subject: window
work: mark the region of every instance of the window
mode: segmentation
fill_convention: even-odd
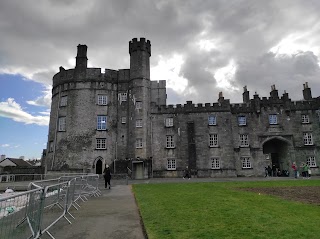
[[[245,126],[246,124],[246,117],[244,116],[238,116],[238,125],[241,126]]]
[[[173,127],[173,118],[166,118],[165,121],[165,126],[168,127]]]
[[[302,123],[309,123],[309,115],[304,114],[302,115],[301,116]]]
[[[97,130],[106,130],[107,128],[107,116],[97,116]]]
[[[121,122],[122,124],[126,124],[126,117],[121,117]]]
[[[305,145],[313,145],[313,142],[312,133],[305,132],[306,133],[303,133],[304,146]]]
[[[316,163],[315,156],[310,156],[308,157],[307,158],[307,164],[311,167],[316,167]]]
[[[218,145],[218,135],[216,134],[209,134],[209,146],[212,147],[217,147]]]
[[[60,100],[60,106],[62,107],[67,106],[67,96],[62,96]]]
[[[278,124],[277,117],[277,115],[275,114],[270,114],[269,117],[269,123],[270,125],[274,125]]]
[[[142,101],[136,101],[136,109],[142,109]]]
[[[174,144],[174,140],[172,135],[167,135],[166,138],[166,148],[174,148],[175,147]]]
[[[216,116],[210,115],[212,116],[208,116],[208,125],[216,125]]]
[[[142,143],[142,138],[137,138],[136,141],[136,148],[142,148],[143,144]]]
[[[241,147],[245,147],[249,146],[249,142],[248,135],[246,134],[240,134],[240,145]]]
[[[96,141],[96,149],[106,149],[106,138],[97,138]]]
[[[142,119],[137,119],[136,122],[136,127],[142,127]]]
[[[167,169],[170,170],[176,170],[176,160],[174,159],[167,159]]]
[[[58,131],[66,131],[66,117],[59,117],[58,122]]]
[[[251,168],[251,162],[249,157],[243,157],[241,158],[242,164],[242,168]]]
[[[218,158],[212,158],[211,161],[211,169],[220,169],[220,159]]]
[[[126,101],[127,101],[127,93],[120,93],[120,100],[121,102]]]
[[[53,152],[54,148],[54,146],[53,141],[50,141],[49,144],[49,152]]]
[[[98,95],[98,105],[107,105],[107,95]]]

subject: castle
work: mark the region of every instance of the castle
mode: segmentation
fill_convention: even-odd
[[[129,43],[130,69],[111,70],[107,68],[103,74],[100,68],[87,68],[87,45],[78,45],[75,68],[66,70],[62,66],[53,79],[52,100],[47,148],[43,162],[48,170],[86,170],[90,172],[101,174],[105,165],[109,164],[115,173],[129,170],[134,178],[139,179],[151,177],[182,177],[184,169],[188,166],[194,176],[205,177],[263,176],[267,164],[278,170],[289,170],[292,163],[308,162],[313,174],[319,174],[320,156],[320,97],[313,98],[307,82],[303,86],[303,101],[292,101],[286,92],[280,97],[274,84],[271,88],[270,97],[260,97],[255,93],[251,99],[248,89],[244,86],[243,103],[233,104],[220,93],[217,103],[193,104],[191,100],[182,105],[166,105],[166,81],[150,81],[150,67],[151,45],[149,40],[133,38]]]

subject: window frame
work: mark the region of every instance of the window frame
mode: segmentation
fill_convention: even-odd
[[[216,126],[217,124],[216,120],[216,116],[214,115],[209,115],[208,118],[208,125],[211,126]]]
[[[143,126],[143,124],[142,119],[136,119],[136,125],[135,123],[136,128],[142,128]]]
[[[96,149],[103,150],[103,149],[107,149],[107,143],[106,138],[96,138]],[[103,146],[104,144],[104,148]]]
[[[135,109],[140,110],[138,109],[142,109],[142,101],[136,101],[135,104],[136,102],[135,107],[136,105]]]
[[[66,107],[68,102],[67,103],[68,99],[68,97],[66,94],[65,96],[61,96],[60,101],[60,107]]]
[[[240,146],[241,147],[249,147],[249,135],[247,134],[239,134]],[[243,138],[246,137],[245,139]]]
[[[122,102],[126,102],[127,100],[127,92],[121,92],[119,93],[120,95],[120,101]]]
[[[173,125],[173,117],[168,117],[166,118],[165,119],[165,127],[173,127],[174,123]]]
[[[103,94],[98,94],[97,97],[97,104],[102,106],[106,106],[108,103],[108,99],[107,95]]]
[[[268,121],[269,119],[269,125],[277,125],[278,123],[278,118],[277,114],[269,114]]]
[[[122,116],[121,118],[121,122],[122,124],[126,124],[127,122],[127,117],[126,116]]]
[[[307,160],[307,164],[308,164],[310,168],[316,168],[317,167],[316,160],[315,156],[308,156],[306,162]]]
[[[240,115],[240,117],[239,115],[237,119],[238,121],[238,126],[246,126],[247,124],[247,120],[246,116],[242,115]]]
[[[143,148],[143,143],[142,138],[136,138],[136,143],[135,141],[136,145],[136,149],[140,149]]]
[[[66,130],[66,117],[64,116],[62,116],[58,118],[58,131],[61,132],[65,132]]]
[[[166,135],[166,148],[168,149],[175,148],[174,136],[172,135]]]
[[[303,141],[304,145],[314,145],[313,138],[313,136],[311,132],[303,132]]]
[[[49,152],[53,152],[54,150],[54,141],[49,141]]]
[[[219,145],[219,139],[218,134],[209,134],[209,147],[218,147]]]
[[[252,164],[249,156],[244,156],[242,157],[241,158],[241,165],[242,169],[252,169]]]
[[[212,157],[214,158],[211,158],[211,169],[221,169],[221,163],[220,158],[216,157]]]
[[[302,114],[301,117],[301,123],[304,124],[309,124],[310,122],[310,118],[308,114]]]
[[[100,131],[108,130],[107,129],[107,116],[105,115],[98,115],[97,118],[97,122],[96,129]],[[102,120],[105,119],[105,121]]]
[[[176,159],[167,159],[167,170],[176,170]]]

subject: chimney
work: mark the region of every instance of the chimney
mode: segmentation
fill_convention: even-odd
[[[312,100],[312,97],[311,90],[308,86],[308,82],[307,81],[304,85],[303,83],[303,89],[304,87],[303,92],[303,96],[304,100]]]
[[[249,91],[247,90],[247,86],[244,86],[243,99],[243,103],[249,103],[250,99]]]
[[[0,161],[1,159],[1,161],[5,159],[6,157],[6,155],[2,154],[1,157]]]
[[[275,85],[272,85],[271,88],[270,97],[273,99],[279,99],[278,93],[278,89],[277,91]]]

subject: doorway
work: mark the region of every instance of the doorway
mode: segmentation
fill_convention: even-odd
[[[137,162],[133,162],[133,171],[134,179],[144,179],[144,171],[143,162],[141,161],[135,161]]]
[[[277,175],[278,171],[282,172],[284,170],[289,170],[290,158],[290,154],[289,149],[290,145],[289,141],[281,137],[275,137],[270,139],[263,143],[263,154],[268,155],[270,155],[268,165],[272,168],[273,174],[273,175]]]
[[[100,159],[99,158],[96,162],[96,174],[102,174],[102,160]]]

